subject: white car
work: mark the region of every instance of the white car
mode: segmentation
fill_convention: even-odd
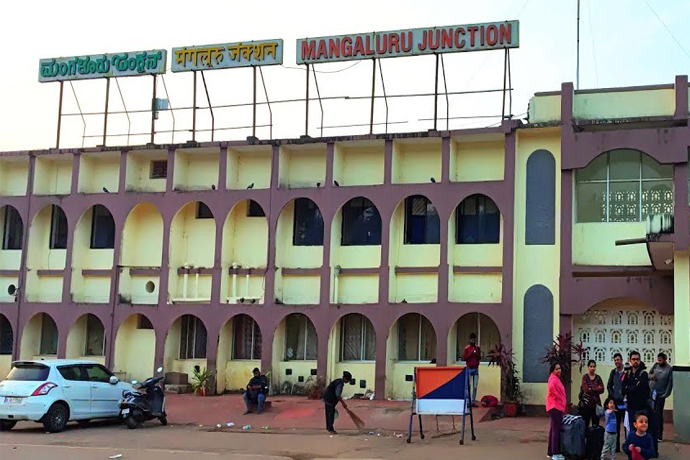
[[[132,389],[132,385],[119,381],[115,375],[102,365],[94,362],[67,360],[52,360],[48,361],[16,361],[6,379],[0,383],[0,432],[12,429],[18,421],[25,420],[43,423],[48,432],[61,432],[69,420],[84,422],[96,418],[119,417],[119,404],[123,397],[123,391]]]

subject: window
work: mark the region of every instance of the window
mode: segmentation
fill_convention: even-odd
[[[350,200],[342,207],[341,246],[356,246],[381,245],[381,217],[375,205],[369,200],[365,198],[359,197]]]
[[[260,330],[254,319],[247,315],[242,314],[237,316],[233,319],[233,355],[232,359],[239,360],[256,360],[261,359],[262,342],[262,338]]]
[[[317,337],[315,328],[313,324],[305,314],[290,314],[286,319],[286,338],[285,361],[302,360],[317,360]]]
[[[405,201],[405,244],[439,244],[440,238],[440,221],[436,210],[432,203],[424,196],[416,195],[407,198]]]
[[[53,355],[57,354],[58,337],[58,333],[56,325],[52,318],[46,314],[42,314],[41,334],[39,352],[40,355]]]
[[[265,217],[265,213],[260,204],[257,202],[253,200],[248,200],[247,213],[247,217]]]
[[[49,249],[66,249],[67,245],[68,227],[66,215],[60,206],[52,205],[51,214],[51,223],[49,245]]]
[[[88,377],[88,381],[95,382],[109,383],[110,378],[113,374],[104,367],[100,365],[86,365],[82,367],[84,367],[86,371]]]
[[[293,246],[319,246],[323,245],[323,238],[324,226],[321,213],[317,205],[311,200],[307,198],[299,198],[295,200],[294,213]]]
[[[84,368],[81,366],[62,366],[57,368],[60,374],[64,379],[72,381],[88,381],[88,375],[84,375]]]
[[[369,320],[365,316],[358,314],[348,314],[343,317],[340,322],[341,326],[340,330],[341,334],[340,341],[340,361],[375,361],[376,357],[376,338],[373,326]]]
[[[25,363],[21,364],[16,364],[9,373],[5,379],[8,381],[46,381],[50,372],[50,367],[41,364]]]
[[[466,198],[461,202],[456,211],[456,244],[495,244],[499,243],[500,237],[500,213],[494,202],[488,197],[477,194]]]
[[[478,313],[469,313],[461,317],[456,324],[456,357],[457,361],[463,361],[464,349],[469,342],[469,338],[472,333],[477,334],[477,344],[480,348],[482,353],[482,362],[488,362],[488,352],[501,342],[500,335],[497,327],[493,321],[486,315]]]
[[[87,318],[86,343],[85,348],[85,356],[104,356],[105,342],[104,327],[101,321],[94,315],[88,313]]]
[[[0,315],[0,355],[9,355],[12,353],[13,343],[13,332],[9,321],[4,315]]]
[[[201,202],[197,202],[196,218],[199,219],[213,219],[214,217],[212,212],[210,209],[205,203]]]
[[[167,160],[155,160],[150,162],[150,179],[161,179],[167,177]]]
[[[638,151],[621,149],[602,154],[590,163],[587,167],[577,171],[576,178],[577,222],[642,222],[649,214],[673,213],[673,165],[661,165],[648,155]]]
[[[138,315],[137,316],[137,329],[154,329],[153,326],[151,322],[146,316],[140,314]]]
[[[13,206],[5,206],[3,241],[2,249],[7,250],[19,250],[22,248],[23,230],[23,226],[21,217],[18,211]]]
[[[183,315],[181,319],[180,355],[180,359],[206,359],[206,354],[207,332],[205,326],[199,318],[191,315]]]
[[[107,208],[101,205],[95,205],[92,209],[92,217],[91,240],[90,249],[114,249],[115,229],[114,219]]]
[[[422,315],[415,313],[411,313],[405,315],[398,320],[398,360],[403,361],[429,361],[436,358],[436,339],[433,327],[429,321]]]

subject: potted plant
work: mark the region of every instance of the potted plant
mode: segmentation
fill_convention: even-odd
[[[213,371],[209,371],[204,366],[203,370],[194,369],[192,379],[192,387],[194,394],[202,396],[206,396],[206,393],[213,375]]]
[[[503,404],[504,415],[507,417],[517,417],[519,405],[522,403],[523,397],[521,389],[521,379],[519,378],[515,360],[512,350],[507,348],[501,343],[496,345],[489,352],[487,356],[489,359],[489,366],[498,366],[501,370],[501,397]]]

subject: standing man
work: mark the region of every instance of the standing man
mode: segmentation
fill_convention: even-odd
[[[253,368],[253,377],[249,382],[243,397],[246,407],[246,411],[244,415],[251,413],[251,407],[255,402],[257,405],[257,413],[261,414],[263,410],[263,406],[268,392],[268,383],[266,377],[262,374],[258,368]]]
[[[471,333],[469,339],[469,344],[464,348],[463,359],[468,370],[469,379],[471,386],[471,404],[476,405],[476,398],[479,375],[479,365],[481,357],[481,352],[480,347],[476,345],[477,337],[475,333]]]
[[[658,441],[662,441],[663,435],[663,414],[666,399],[670,396],[673,386],[673,374],[672,367],[667,362],[667,355],[662,352],[658,354],[657,361],[652,367],[650,371],[650,385],[652,393],[652,397],[657,423],[657,432],[652,434]]]
[[[656,416],[648,410],[650,401],[650,392],[649,379],[645,364],[641,360],[640,353],[636,351],[630,351],[630,363],[632,367],[625,379],[623,390],[623,394],[627,397],[627,411],[632,426],[632,421],[636,420],[635,414],[642,411],[647,417],[649,426],[651,433],[656,433]],[[652,436],[654,444],[654,451],[658,453],[656,436]]]
[[[344,385],[348,383],[352,378],[351,373],[344,370],[342,378],[333,380],[324,391],[323,400],[325,405],[326,425],[327,431],[332,434],[337,434],[333,427],[336,411],[336,406],[339,401],[346,410],[348,405],[342,400],[342,393]]]
[[[623,359],[621,353],[614,353],[614,361],[615,367],[611,372],[608,381],[607,386],[609,398],[613,400],[615,405],[616,419],[616,453],[620,453],[620,432],[621,424],[625,416],[625,403],[623,393],[623,380],[625,372],[623,364]]]

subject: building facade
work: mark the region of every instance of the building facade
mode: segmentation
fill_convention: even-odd
[[[285,391],[350,370],[355,380],[345,394],[374,392],[376,398],[410,398],[414,366],[462,364],[462,351],[471,332],[477,333],[484,353],[501,342],[515,351],[527,403],[543,404],[549,369],[538,361],[558,333],[572,332],[600,364],[599,374],[608,375],[614,353],[638,349],[648,363],[664,350],[673,364],[690,366],[690,209],[688,205],[688,80],[683,75],[670,85],[579,91],[564,83],[560,92],[535,94],[530,103],[528,124],[508,119],[496,128],[380,135],[11,152],[0,153],[0,210],[2,225],[0,260],[0,375],[7,373],[11,360],[51,357],[97,359],[127,379],[144,379],[160,364],[167,370],[190,373],[197,366],[215,371],[216,391],[243,389],[254,366],[270,373],[274,388]],[[674,231],[642,244],[616,246],[618,240],[646,238],[646,216],[671,213],[675,218]],[[482,364],[479,394],[500,394],[500,371]]]

